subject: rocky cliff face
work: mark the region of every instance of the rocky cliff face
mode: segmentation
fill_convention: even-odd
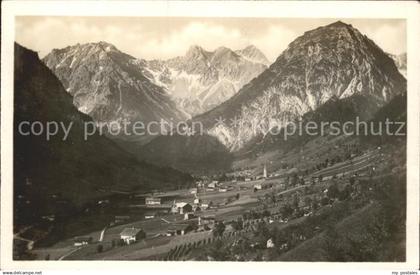
[[[254,46],[249,46],[242,50],[234,51],[225,47],[219,47],[214,52],[207,51],[198,46],[191,46],[186,55],[163,61],[159,60],[147,61],[142,61],[143,69],[142,73],[157,85],[164,87],[172,96],[177,102],[179,107],[188,113],[192,116],[203,113],[217,106],[231,97],[243,86],[266,69],[269,62],[265,56]]]
[[[111,44],[104,42],[97,43],[79,44],[61,49],[55,49],[42,60],[49,67],[60,80],[69,94],[73,96],[73,103],[80,111],[92,117],[95,122],[114,122],[118,123],[140,121],[146,123],[163,119],[167,121],[178,121],[186,118],[186,114],[179,110],[163,88],[151,82],[142,72],[142,65],[141,61],[120,51]]]
[[[396,95],[406,92],[406,80],[399,72],[392,59],[378,47],[375,43],[352,26],[339,21],[335,23],[306,32],[291,43],[270,67],[246,85],[234,96],[219,106],[204,114],[196,117],[195,120],[203,122],[209,134],[215,136],[232,151],[240,149],[249,141],[257,135],[266,135],[269,130],[274,127],[281,127],[309,111],[314,110],[333,97],[341,99],[360,94],[373,98],[378,105],[382,105],[390,100]]]

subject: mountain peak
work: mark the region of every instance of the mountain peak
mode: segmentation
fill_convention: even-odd
[[[345,23],[340,20],[337,21],[326,26],[327,27],[352,27],[352,25],[351,24],[347,24]]]
[[[259,50],[255,45],[251,44],[242,49],[244,51],[253,51],[258,50],[259,52]]]
[[[104,41],[100,41],[96,43],[93,43],[101,47],[106,51],[117,51],[117,48],[112,44],[108,42]]]
[[[190,46],[185,56],[188,59],[205,59],[206,57],[206,52],[201,46],[195,45],[191,45],[193,46]]]
[[[231,52],[232,50],[224,46],[222,46],[218,47],[215,51],[216,52],[226,53],[227,52]]]
[[[205,50],[200,46],[196,45],[191,45],[187,51],[186,55],[190,54],[201,53]]]
[[[240,50],[234,52],[249,60],[253,62],[260,63],[268,66],[270,63],[266,57],[255,45],[251,44],[246,47]]]
[[[238,55],[229,48],[222,46],[220,47],[218,47],[213,53],[213,58],[217,58],[215,59],[222,58],[235,58],[239,57]]]

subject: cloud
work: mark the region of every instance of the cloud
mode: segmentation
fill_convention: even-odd
[[[246,40],[238,29],[229,29],[221,25],[197,22],[193,22],[178,30],[171,31],[168,36],[157,38],[153,38],[143,44],[139,49],[139,54],[142,56],[147,56],[155,58],[170,58],[176,56],[183,55],[191,45],[199,45],[208,50],[212,50],[223,45],[235,49],[243,46],[246,44]]]
[[[272,25],[267,28],[266,32],[262,32],[260,36],[256,38],[255,42],[253,42],[261,51],[265,53],[265,54],[269,60],[274,61],[282,52],[282,51],[286,49],[289,43],[293,41],[298,35],[296,32],[284,26],[279,24],[280,25]]]
[[[148,18],[132,17],[39,17],[17,17],[16,24],[16,40],[23,45],[39,52],[41,57],[45,55],[54,48],[61,48],[79,43],[106,41],[113,44],[122,51],[139,58],[150,59],[166,59],[185,54],[191,45],[199,45],[208,50],[213,50],[218,47],[223,46],[233,49],[240,49],[254,43],[266,56],[269,60],[274,61],[288,45],[292,41],[303,32],[325,24],[332,20],[316,19],[304,20],[300,19],[248,18],[166,18],[152,17]],[[404,21],[381,20],[348,20],[363,33],[366,34],[385,50],[392,53],[404,52],[406,47]]]
[[[166,59],[185,54],[191,45],[199,45],[208,50],[213,50],[221,46],[238,49],[254,44],[267,54],[268,58],[274,60],[297,34],[280,25],[273,25],[256,34],[251,34],[243,27],[224,26],[222,22],[205,22],[193,21],[179,25],[175,24],[167,29],[153,31],[154,26],[148,29],[137,22],[132,24],[122,24],[114,23],[110,19],[108,23],[94,24],[88,20],[81,19],[75,20],[71,18],[45,17],[34,20],[27,20],[23,18],[17,21],[16,28],[16,40],[20,43],[40,52],[41,57],[45,55],[54,48],[61,48],[79,43],[97,42],[102,40],[112,43],[121,50],[140,58],[153,59]]]
[[[54,48],[61,48],[79,43],[85,43],[101,41],[107,41],[114,44],[122,50],[131,51],[132,45],[138,44],[139,38],[135,33],[141,33],[141,29],[138,25],[127,29],[114,26],[110,23],[105,25],[97,25],[89,24],[84,20],[77,20],[73,21],[56,17],[48,17],[42,20],[37,20],[31,24],[27,22],[17,20],[16,29],[16,41],[21,44],[39,52],[41,57],[47,54]]]

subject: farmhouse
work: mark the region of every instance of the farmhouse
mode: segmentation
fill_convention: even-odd
[[[192,206],[188,203],[183,202],[179,202],[174,204],[171,210],[172,213],[176,213],[183,214],[189,212],[191,212],[193,210]]]
[[[147,206],[156,205],[160,205],[161,203],[161,198],[153,197],[148,197],[145,199],[145,203]]]
[[[130,244],[135,242],[141,239],[145,238],[146,235],[144,231],[140,228],[130,227],[132,228],[125,228],[120,234],[121,239],[127,244]]]
[[[81,246],[90,244],[92,241],[92,237],[87,236],[83,237],[84,236],[79,236],[74,238],[74,246]]]

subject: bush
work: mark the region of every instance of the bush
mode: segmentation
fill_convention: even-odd
[[[331,185],[330,185],[328,189],[327,196],[331,199],[338,198],[340,192],[338,188],[337,184],[333,184]]]
[[[323,197],[325,198],[322,198],[320,203],[321,203],[322,206],[325,206],[329,204],[330,202],[330,201],[327,197]]]
[[[240,218],[239,217],[237,221],[233,221],[232,224],[231,223],[233,229],[237,231],[242,230],[244,226],[243,225],[243,220]]]
[[[217,223],[213,230],[213,235],[214,237],[218,237],[222,236],[224,231],[225,231],[225,227],[224,223],[220,221],[220,222]]]

